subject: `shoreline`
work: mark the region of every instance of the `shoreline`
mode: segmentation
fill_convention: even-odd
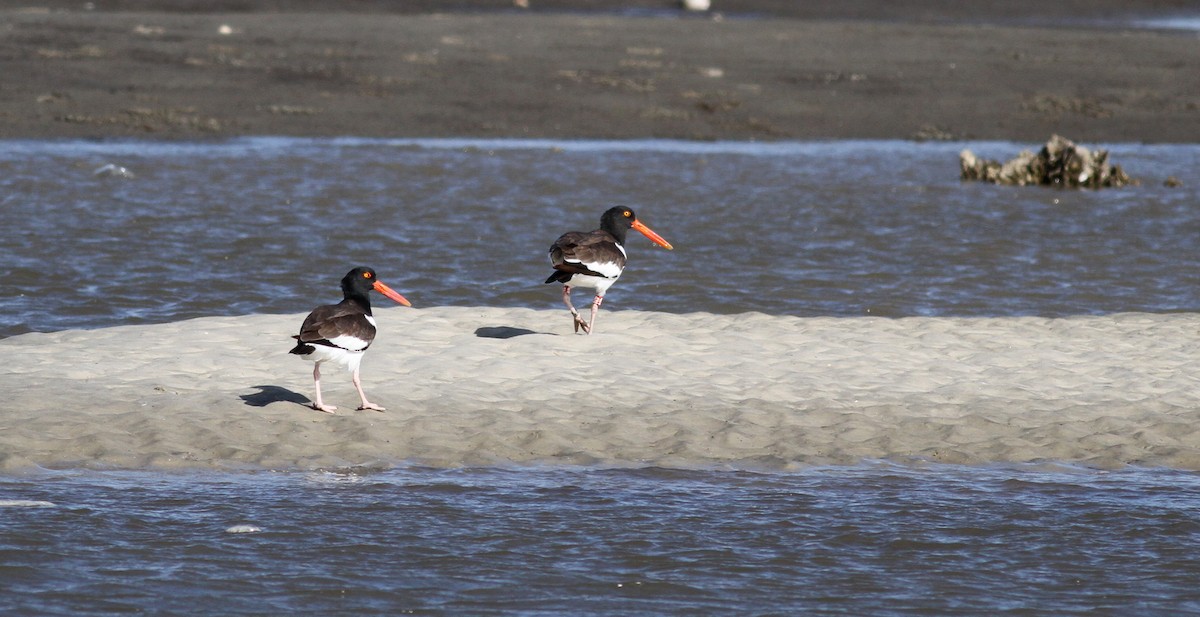
[[[218,469],[312,469],[409,463],[448,466],[511,464],[685,466],[779,469],[880,460],[966,464],[1058,462],[1104,468],[1138,465],[1200,470],[1200,435],[1193,427],[1200,315],[1132,314],[1059,318],[853,318],[605,312],[596,337],[571,337],[563,310],[444,307],[380,313],[382,337],[363,363],[364,388],[392,411],[325,416],[304,407],[311,391],[311,367],[285,354],[302,314],[213,317],[151,325],[21,334],[0,341],[13,360],[0,385],[10,396],[0,418],[0,473],[33,468]],[[0,10],[8,29],[0,43],[0,70],[15,77],[0,92],[0,140],[133,140],[134,145],[245,138],[653,140],[771,144],[871,141],[1042,144],[1053,133],[1086,144],[1200,144],[1200,72],[1194,71],[1196,35],[1162,30],[1061,26],[1062,20],[1105,17],[1127,6],[1116,0],[1005,3],[985,15],[952,0],[821,5],[770,0],[719,3],[724,10],[764,14],[764,19],[667,18],[592,12],[592,0],[531,0],[535,9],[474,12],[483,0],[455,1],[464,12],[437,12],[446,2],[365,0],[352,11],[323,2],[110,0],[83,12],[73,0]],[[343,407],[353,401],[348,375],[329,370],[325,395]],[[672,11],[666,0],[631,0],[631,11]],[[1149,15],[1179,10],[1180,2],[1157,0],[1138,6]]]

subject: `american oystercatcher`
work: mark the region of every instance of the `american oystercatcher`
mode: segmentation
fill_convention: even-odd
[[[655,243],[669,250],[673,248],[671,244],[638,220],[633,210],[627,207],[619,206],[608,209],[602,216],[600,228],[590,232],[568,232],[559,237],[549,249],[549,255],[554,272],[544,283],[559,282],[563,284],[563,300],[572,314],[575,332],[582,328],[587,335],[593,331],[594,322],[606,291],[620,278],[626,263],[626,252],[623,246],[629,229],[635,229]],[[572,287],[593,288],[595,292],[589,321],[585,323],[569,299]]]
[[[359,370],[363,354],[376,336],[376,323],[373,317],[368,293],[374,290],[405,306],[411,306],[410,302],[391,288],[377,280],[375,271],[367,267],[357,267],[346,274],[340,282],[344,298],[339,304],[319,306],[308,315],[301,326],[300,334],[293,336],[299,342],[289,351],[315,363],[313,372],[315,395],[314,409],[332,414],[337,407],[323,404],[320,383],[320,367],[323,362],[332,361],[352,371],[352,380],[363,404],[358,408],[385,411],[384,407],[369,402],[361,386]]]

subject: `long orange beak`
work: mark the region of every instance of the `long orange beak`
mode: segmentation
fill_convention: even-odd
[[[410,302],[400,294],[380,281],[376,280],[373,286],[373,289],[381,293],[387,297],[400,304],[406,306],[411,306]]]
[[[663,238],[644,224],[637,220],[634,220],[632,224],[632,229],[639,231],[654,243],[668,250],[672,250],[673,246]]]

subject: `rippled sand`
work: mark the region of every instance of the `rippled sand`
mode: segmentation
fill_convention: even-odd
[[[1133,464],[1200,470],[1198,353],[1200,349],[1200,316],[1135,314],[1064,318],[823,318],[601,311],[595,336],[573,335],[566,310],[440,307],[427,309],[386,308],[376,311],[382,332],[363,363],[364,389],[388,412],[354,411],[357,398],[347,373],[328,367],[322,376],[326,400],[342,408],[333,416],[306,407],[312,392],[311,365],[285,353],[303,315],[264,315],[199,319],[159,325],[27,334],[0,341],[7,362],[0,384],[6,399],[0,412],[0,468],[13,472],[30,466],[146,468],[301,468],[390,465],[407,462],[444,466],[518,463],[753,468],[776,469],[877,459],[970,463],[1057,461],[1105,467]]]

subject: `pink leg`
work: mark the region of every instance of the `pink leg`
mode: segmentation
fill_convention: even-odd
[[[603,295],[596,295],[592,303],[590,321],[586,327],[586,331],[589,335],[593,330],[595,320],[599,309],[603,301]]]
[[[336,406],[328,405],[323,405],[320,383],[320,362],[314,364],[313,374],[315,390],[315,401],[313,405],[313,409],[327,413],[332,413],[337,409]]]
[[[573,317],[574,331],[577,333],[580,329],[582,327],[586,333],[590,333],[590,325],[584,322],[573,305],[570,298],[570,293],[571,287],[568,285],[563,285],[563,300],[569,309]]]
[[[352,378],[353,383],[360,397],[362,404],[358,409],[361,410],[367,410],[386,411],[384,407],[371,403],[367,399],[361,385],[359,370],[356,369],[353,373]]]

